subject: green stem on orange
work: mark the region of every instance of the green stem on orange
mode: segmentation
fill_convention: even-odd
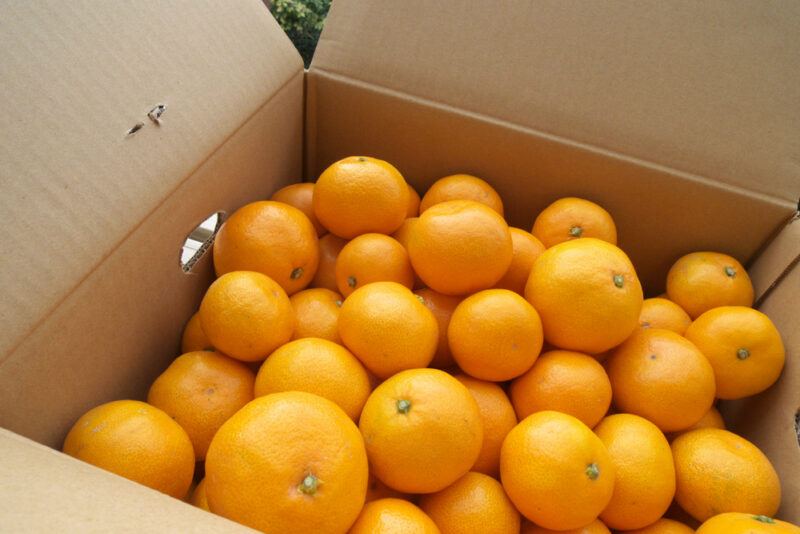
[[[405,399],[401,399],[397,401],[396,406],[398,413],[405,414],[407,414],[410,410],[411,406],[411,402]]]
[[[727,276],[733,278],[736,274],[736,270],[731,266],[726,266],[725,268],[724,266],[724,271]]]
[[[624,279],[623,275],[617,274],[613,276],[613,280],[614,284],[617,288],[622,288],[624,284]]]
[[[590,480],[595,480],[599,477],[600,473],[599,468],[596,463],[590,463],[586,468],[585,472],[587,476]]]
[[[290,277],[293,281],[301,277],[304,271],[303,268],[297,267],[299,268],[296,268],[291,272]]]
[[[313,474],[307,474],[302,481],[298,487],[299,491],[307,495],[313,495],[316,493],[318,486],[318,480]]]
[[[767,516],[763,515],[754,515],[753,519],[760,522],[770,524],[774,524],[775,520]]]
[[[352,288],[355,288],[357,284],[357,279],[353,276],[349,276],[347,279],[348,286]]]
[[[739,360],[743,360],[747,359],[750,355],[750,351],[748,349],[744,348],[739,348],[737,351],[737,357]]]
[[[573,237],[578,238],[582,236],[583,229],[579,226],[574,226],[569,229],[569,233],[571,237]]]

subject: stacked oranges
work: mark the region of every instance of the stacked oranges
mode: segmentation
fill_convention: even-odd
[[[217,276],[183,333],[182,354],[153,382],[146,402],[118,401],[94,408],[78,420],[63,444],[67,453],[178,498],[187,498],[197,462],[204,462],[204,475],[189,497],[195,505],[260,530],[272,532],[542,533],[547,532],[693,532],[687,522],[707,533],[800,532],[800,528],[771,518],[780,506],[780,482],[773,466],[756,446],[728,430],[715,406],[717,399],[738,399],[764,391],[779,378],[785,358],[781,337],[768,317],[753,309],[753,289],[745,269],[732,257],[710,251],[680,257],[668,273],[665,296],[646,299],[632,262],[618,246],[614,218],[598,204],[580,198],[560,198],[537,215],[531,232],[507,226],[501,196],[481,178],[461,174],[441,178],[420,198],[392,164],[370,157],[350,157],[332,164],[314,184],[295,184],[235,211],[220,230],[212,252]]]

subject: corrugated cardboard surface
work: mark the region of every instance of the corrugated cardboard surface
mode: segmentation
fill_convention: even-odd
[[[454,108],[313,70],[307,75],[307,170],[313,180],[328,164],[355,151],[391,161],[422,194],[435,179],[457,172],[468,172],[485,178],[496,187],[506,203],[506,214],[511,223],[529,231],[537,213],[556,198],[571,195],[589,198],[607,207],[617,222],[620,244],[631,257],[650,296],[662,292],[667,270],[680,255],[698,250],[721,250],[747,262],[794,212],[793,204],[761,195],[753,195],[703,179],[571,141]]]
[[[42,532],[120,533],[125,532],[238,533],[255,532],[250,529],[153,491],[145,487],[66,456],[14,434],[0,429],[0,478],[2,482],[3,505],[0,514],[0,531],[9,533]],[[19,476],[22,465],[26,476]]]
[[[206,0],[115,2],[103,7],[96,2],[47,0],[36,2],[5,2],[0,5],[0,80],[0,108],[3,124],[0,133],[0,200],[4,229],[0,237],[0,248],[4,251],[0,280],[1,359],[22,342],[39,320],[55,306],[172,192],[279,89],[302,70],[300,57],[259,0],[238,1],[234,10],[228,4]],[[145,116],[156,104],[167,104],[160,129]],[[139,121],[146,126],[129,138],[125,133]],[[223,173],[216,180],[231,179]]]
[[[800,56],[800,4],[791,0],[709,2],[648,0],[633,2],[583,2],[552,0],[497,3],[366,0],[337,0],[333,5],[311,68],[494,118],[786,201],[794,204],[800,196]]]

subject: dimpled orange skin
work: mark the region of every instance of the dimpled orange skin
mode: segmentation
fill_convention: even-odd
[[[451,368],[455,365],[449,345],[447,335],[448,328],[452,314],[462,299],[459,297],[444,295],[428,288],[423,288],[414,291],[414,294],[422,298],[426,307],[433,313],[438,325],[439,338],[435,355],[433,359],[429,365],[434,368],[445,369]]]
[[[607,412],[611,402],[612,392],[610,381],[602,365],[590,356],[578,352],[555,350],[541,354],[532,368],[527,372],[513,381],[510,388],[510,394],[517,416],[522,419],[533,413],[544,410],[555,410],[574,416],[591,428],[595,426]]]
[[[406,219],[403,224],[390,236],[396,240],[408,251],[408,245],[411,233],[411,229],[418,219],[418,217],[417,216]],[[424,288],[426,286],[414,271],[414,283],[413,287],[416,289]]]
[[[254,271],[267,275],[278,283],[290,295],[306,287],[312,280],[318,267],[319,251],[317,234],[310,220],[297,208],[280,202],[268,201],[257,201],[241,207],[227,219],[216,236],[213,248],[213,259],[217,276],[236,271]]]
[[[187,323],[182,336],[181,347],[181,353],[184,353],[203,350],[213,350],[211,343],[203,331],[200,322],[199,313],[195,312]]]
[[[384,484],[371,473],[369,475],[366,499],[366,503],[380,499],[390,498],[410,500],[411,496],[390,488]]]
[[[554,411],[540,411],[524,419],[506,437],[501,452],[501,481],[506,492],[516,507],[526,518],[543,527],[558,530],[577,529],[595,520],[611,499],[614,485],[615,471],[611,458],[602,442],[588,427],[572,416]]]
[[[502,217],[504,213],[502,200],[500,196],[489,183],[477,177],[466,174],[456,174],[444,177],[434,182],[422,198],[419,209],[421,214],[434,205],[453,200],[471,200],[485,205],[495,211]]]
[[[545,249],[544,245],[536,238],[528,232],[518,228],[510,227],[509,230],[511,234],[513,254],[512,261],[508,269],[502,278],[497,283],[495,287],[510,290],[524,296],[524,290],[533,264],[535,260]]]
[[[338,256],[335,269],[337,285],[341,294],[346,297],[356,289],[372,282],[387,281],[393,281],[411,289],[414,283],[414,274],[405,248],[400,242],[386,235],[373,233],[369,233],[358,236],[346,244]]]
[[[336,282],[335,270],[335,266],[338,255],[347,242],[347,241],[333,234],[329,233],[319,239],[319,265],[311,284],[312,288],[324,288],[333,291],[338,292],[338,286]]]
[[[800,527],[787,522],[756,514],[736,512],[729,512],[716,515],[704,522],[697,530],[697,534],[800,534]]]
[[[260,273],[244,271],[235,271],[223,275],[211,284],[202,300],[199,311],[202,328],[215,348],[227,355],[243,361],[255,361],[262,360],[277,347],[290,340],[295,326],[295,317],[288,297],[281,287],[269,277]]]
[[[482,446],[483,434],[480,412],[477,404],[467,388],[446,372],[434,369],[413,369],[396,374],[377,387],[369,397],[361,415],[359,426],[364,439],[373,474],[392,489],[407,493],[432,493],[443,489],[468,472],[478,457]]]
[[[686,311],[693,320],[706,311],[721,306],[753,306],[754,290],[750,279],[744,267],[733,257],[715,252],[696,252],[684,256],[677,260],[670,269],[667,276],[666,291],[668,298]]]
[[[377,377],[385,379],[402,370],[426,367],[431,361],[436,350],[439,336],[437,322],[433,314],[409,289],[394,282],[376,282],[357,289],[346,299],[341,308],[339,318],[339,333],[345,346]]]
[[[401,225],[408,211],[409,201],[409,188],[403,177],[397,169],[387,162],[376,158],[361,156],[352,156],[333,163],[321,174],[316,183],[313,201],[314,211],[319,221],[331,232],[343,238],[351,239],[359,235],[372,232],[386,234],[391,234]]]
[[[408,250],[413,268],[427,286],[441,293],[451,295],[464,295],[494,286],[503,276],[511,264],[513,253],[511,234],[505,221],[496,212],[482,204],[467,200],[454,200],[437,204],[423,212],[412,228],[408,244]]]
[[[541,527],[527,521],[523,521],[523,522],[520,534],[610,534],[609,529],[598,519],[583,527],[572,529],[557,531]]]
[[[603,419],[593,431],[603,442],[615,466],[616,474],[613,496],[607,507],[600,513],[600,519],[609,527],[620,530],[628,530],[645,527],[660,519],[672,503],[675,492],[675,470],[670,445],[661,431],[646,419],[632,414],[615,414]]]
[[[633,266],[625,253],[613,245],[595,238],[581,238],[556,245],[542,253],[534,263],[525,290],[525,298],[536,308],[542,320],[545,340],[559,348],[594,354],[603,352],[623,342],[638,326],[638,321],[643,300],[642,288]]]
[[[532,234],[540,240],[545,247],[549,248],[562,242],[583,237],[597,238],[616,246],[617,241],[617,233],[615,224],[610,214],[600,206],[588,200],[572,197],[567,197],[555,201],[544,209],[537,217],[532,228]]]
[[[152,384],[148,393],[147,402],[162,410],[175,420],[187,433],[191,439],[197,460],[203,460],[209,445],[215,433],[226,420],[253,398],[254,374],[247,366],[240,362],[215,352],[197,351],[184,354],[173,361],[170,365]]]
[[[419,213],[420,205],[421,200],[419,195],[415,189],[409,184],[408,186],[409,196],[409,200],[407,206],[406,218],[418,217]]]
[[[314,227],[319,238],[329,232],[317,219],[313,210],[313,196],[315,183],[295,183],[284,187],[275,192],[270,199],[271,200],[288,204],[300,210],[307,216]]]
[[[708,361],[694,344],[674,332],[662,329],[644,329],[637,332],[613,352],[606,366],[612,387],[614,404],[621,411],[645,417],[665,432],[684,430],[698,422],[713,405],[715,393],[714,371]]]
[[[195,464],[195,457],[189,437],[183,429],[163,411],[143,402],[131,400],[121,400],[109,402],[91,409],[78,419],[67,435],[63,447],[64,453],[91,464],[181,500],[185,497],[191,485]]]
[[[191,504],[206,511],[210,512],[206,495],[205,488],[205,479],[202,479],[197,485],[194,490],[191,497]]]
[[[500,453],[503,442],[508,433],[515,427],[518,421],[513,408],[506,394],[500,386],[494,383],[473,378],[466,375],[461,374],[454,377],[467,387],[477,403],[483,425],[483,441],[481,451],[471,470],[492,476],[497,477],[499,473]]]
[[[691,319],[687,313],[675,303],[665,298],[656,298],[644,299],[640,315],[639,322],[641,327],[646,328],[659,328],[671,330],[681,335],[683,335],[691,323]]]
[[[781,489],[778,475],[767,457],[754,445],[745,439],[729,431],[712,428],[706,428],[685,433],[671,442],[676,471],[676,502],[696,520],[704,521],[716,514],[726,512],[745,512],[757,515],[773,516],[777,512],[781,499]]]
[[[259,370],[255,382],[255,396],[261,396],[284,391],[303,391],[315,394],[334,402],[353,420],[357,420],[371,390],[370,380],[366,371],[358,360],[346,348],[327,340],[316,338],[306,338],[290,342],[280,347],[268,357]]]
[[[706,414],[695,424],[685,430],[668,434],[667,437],[670,442],[683,433],[702,428],[711,428],[726,429],[726,426],[721,414],[713,405]]]
[[[521,520],[520,515],[506,495],[501,484],[493,478],[482,473],[470,472],[440,492],[421,496],[420,507],[437,525],[443,534],[471,534],[479,532],[485,534],[519,534]]]
[[[626,534],[693,534],[695,531],[691,528],[675,520],[664,518],[662,518],[652,524],[642,528],[628,531],[626,531]],[[724,534],[732,534],[727,532]]]
[[[512,291],[501,289],[489,289],[473,294],[462,301],[453,312],[448,328],[448,340],[453,357],[460,368],[468,374],[476,378],[493,381],[505,381],[519,376],[531,368],[541,352],[543,340],[541,322],[535,309],[523,298]]]
[[[686,331],[685,337],[693,342],[709,360],[714,370],[718,398],[727,400],[743,398],[762,392],[776,382],[782,371],[785,360],[785,349],[779,332],[771,320],[761,312],[744,306],[722,306],[708,311],[699,316]]]
[[[423,511],[413,504],[405,500],[394,498],[384,498],[367,503],[356,521],[347,534],[440,534],[440,531],[434,522]]]
[[[315,337],[325,339],[341,344],[341,340],[338,333],[338,318],[341,305],[344,299],[339,293],[323,288],[312,288],[298,292],[289,298],[296,317],[296,323],[292,339]]]
[[[355,520],[364,503],[367,483],[367,459],[362,440],[355,425],[340,408],[330,401],[309,393],[293,391],[259,397],[249,403],[224,424],[214,438],[208,452],[205,465],[207,499],[212,512],[259,530],[286,533],[325,532],[344,532]]]

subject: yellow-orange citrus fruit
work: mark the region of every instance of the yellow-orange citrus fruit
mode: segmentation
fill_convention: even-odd
[[[711,428],[726,429],[726,426],[721,414],[716,407],[712,406],[706,414],[695,424],[685,430],[669,434],[667,437],[671,441],[683,433],[702,428]]]
[[[644,527],[653,523],[663,516],[672,502],[675,492],[675,470],[670,445],[662,432],[655,425],[643,418],[632,414],[615,414],[602,420],[594,430],[606,447],[615,467],[616,473],[613,495],[610,502],[600,515],[601,520],[609,527],[620,530],[629,530]]]
[[[384,498],[366,503],[357,519],[348,532],[350,534],[439,534],[440,531],[434,522],[421,510],[413,504],[405,500],[394,498]]]
[[[205,479],[202,479],[197,485],[192,493],[191,500],[191,504],[206,511],[210,511],[205,490]]]
[[[627,531],[626,534],[693,534],[695,531],[691,528],[680,522],[666,518],[662,518],[657,521],[643,528]]]
[[[536,525],[526,520],[523,522],[520,534],[610,534],[609,530],[598,518],[585,526],[573,529],[563,530],[558,531],[544,528]]]
[[[511,234],[505,221],[496,212],[482,204],[467,200],[454,200],[438,204],[424,211],[412,227],[408,245],[408,251],[414,270],[428,287],[447,295],[461,295],[492,287],[500,280],[509,268],[513,255]]]
[[[521,521],[519,512],[515,509],[499,482],[493,478],[481,473],[469,472],[452,484],[439,492],[421,496],[420,507],[436,524],[443,534],[471,534],[479,532],[486,534],[519,534]]]
[[[313,210],[313,196],[315,184],[311,183],[295,183],[284,187],[275,192],[270,199],[270,200],[287,204],[297,208],[305,214],[314,227],[317,235],[321,237],[327,233],[327,229],[318,222]]]
[[[671,442],[676,471],[676,502],[696,520],[704,521],[714,515],[724,512],[744,512],[772,516],[777,512],[781,499],[781,489],[778,475],[769,460],[754,444],[729,431],[712,428],[704,428],[685,433]]]
[[[268,354],[291,338],[295,325],[295,317],[288,297],[280,285],[267,276],[260,273],[245,271],[235,271],[223,275],[211,284],[202,300],[199,311],[202,328],[214,347],[227,355],[243,361],[256,361],[264,359]]]
[[[540,353],[543,341],[541,323],[538,313],[526,300],[514,292],[503,289],[491,289],[478,292],[466,298],[456,308],[449,323],[447,337],[453,357],[460,368],[473,377],[485,380],[498,381],[508,380],[523,374],[533,365]]]
[[[67,435],[63,447],[63,452],[71,456],[179,499],[185,498],[192,481],[195,464],[195,457],[189,437],[183,429],[163,411],[143,402],[131,400],[120,400],[110,402],[91,409],[78,419]]]
[[[683,335],[692,321],[688,314],[679,306],[668,299],[655,297],[644,300],[640,314],[639,322],[641,327],[648,328],[658,328],[671,330],[681,335]]]
[[[485,205],[495,211],[502,217],[504,213],[502,200],[500,196],[489,183],[477,177],[466,174],[457,174],[444,177],[434,182],[422,198],[419,208],[421,214],[434,205],[453,200],[471,200]]]
[[[259,370],[255,383],[255,395],[260,396],[286,391],[302,391],[315,394],[336,403],[351,419],[357,420],[371,390],[370,380],[366,371],[356,357],[342,346],[327,340],[316,338],[304,338],[287,343],[280,347],[268,357]]]
[[[336,274],[337,286],[342,295],[347,297],[356,289],[372,282],[389,281],[398,283],[410,289],[413,288],[414,274],[405,248],[396,240],[386,235],[374,233],[367,233],[354,238],[344,246],[337,259],[335,270]]]
[[[548,248],[563,242],[583,237],[597,238],[616,246],[617,240],[617,233],[615,224],[611,216],[605,209],[593,202],[584,199],[572,197],[568,197],[557,200],[548,206],[537,216],[532,229],[532,234],[536,237]]]
[[[203,331],[200,322],[199,313],[195,312],[187,323],[182,336],[181,347],[181,352],[184,353],[202,350],[213,350],[213,346]]]
[[[235,271],[254,271],[267,275],[280,285],[288,295],[305,288],[311,282],[318,267],[319,251],[317,234],[310,220],[297,208],[280,202],[268,201],[259,201],[245,205],[232,214],[219,230],[213,245],[213,258],[217,277]]]
[[[697,534],[800,534],[800,528],[796,525],[766,516],[749,513],[729,512],[716,515],[705,521],[697,530]]]
[[[147,402],[162,410],[175,420],[189,434],[197,460],[202,460],[215,433],[226,420],[253,398],[254,374],[247,366],[240,362],[215,352],[197,351],[181,355],[153,382],[148,393]]]
[[[614,404],[621,411],[639,415],[649,420],[665,432],[684,430],[698,422],[714,403],[715,387],[713,369],[704,355],[689,341],[672,331],[661,329],[641,329],[614,351],[606,366],[612,386]]]
[[[595,426],[607,412],[611,402],[612,392],[610,381],[602,365],[590,356],[578,352],[554,350],[542,354],[530,370],[513,381],[510,388],[510,396],[518,418],[523,419],[533,413],[544,410],[552,410],[566,413],[575,417],[591,428]]]
[[[737,399],[761,393],[778,380],[785,362],[785,350],[780,334],[769,317],[759,311],[743,306],[722,306],[703,313],[690,325],[685,334],[686,338],[693,342],[708,359],[714,369],[717,397],[723,399]]]
[[[482,423],[478,406],[467,388],[447,373],[433,369],[413,369],[398,373],[381,384],[372,392],[362,412],[359,425],[363,436],[373,474],[391,488],[408,493],[429,493],[442,490],[469,471],[480,453],[483,437]]]
[[[506,437],[501,452],[501,478],[504,489],[516,507],[524,516],[538,525],[555,530],[575,529],[587,525],[596,519],[611,499],[614,486],[615,470],[611,458],[602,442],[588,427],[572,416],[554,411],[541,411],[522,420]]]
[[[321,174],[316,183],[313,200],[314,211],[319,221],[331,232],[343,238],[350,239],[362,234],[372,232],[390,234],[398,228],[406,217],[409,203],[409,188],[403,177],[397,169],[386,161],[370,157],[352,156],[333,163]]]
[[[534,263],[525,290],[525,297],[537,310],[542,319],[545,340],[559,348],[594,354],[603,352],[621,343],[636,329],[643,300],[642,288],[633,266],[625,253],[613,245],[595,238],[582,238],[558,244],[542,253]]]
[[[697,252],[683,256],[675,262],[668,272],[666,287],[668,298],[686,311],[693,320],[706,311],[721,306],[753,306],[754,290],[748,274],[742,265],[731,256],[714,252]]]
[[[407,206],[406,218],[418,217],[419,213],[420,205],[421,200],[419,195],[415,189],[409,184],[408,186],[409,196],[409,200]]]
[[[406,219],[403,224],[390,236],[396,240],[408,251],[408,245],[411,233],[411,229],[418,219],[418,217],[411,217]],[[414,271],[414,283],[413,287],[416,289],[425,287],[425,285],[416,273]],[[413,265],[412,270],[413,272]]]
[[[311,286],[315,288],[323,288],[338,292],[338,286],[336,282],[335,270],[335,266],[338,255],[347,242],[347,241],[333,234],[327,234],[319,239],[319,265],[312,281]]]
[[[205,463],[207,500],[212,512],[259,530],[286,533],[327,532],[344,532],[355,520],[364,504],[367,482],[367,460],[363,442],[354,423],[338,406],[324,398],[304,392],[293,391],[267,395],[250,402],[223,425],[213,439]]]
[[[506,394],[500,386],[494,383],[480,380],[461,374],[454,377],[468,389],[477,403],[483,425],[483,443],[479,456],[472,468],[474,471],[497,477],[499,471],[500,453],[503,441],[507,435],[518,422],[513,408]]]
[[[430,363],[436,350],[439,336],[437,322],[430,310],[407,288],[394,282],[376,282],[357,289],[343,303],[339,317],[339,334],[346,347],[377,377],[385,379],[402,370],[425,367]]]
[[[393,489],[387,486],[383,483],[370,472],[368,483],[366,498],[366,502],[374,501],[379,499],[390,498],[402,499],[409,500],[410,496],[408,495]]]
[[[461,298],[442,294],[428,288],[423,288],[415,291],[416,295],[422,298],[425,305],[433,314],[437,322],[439,337],[436,352],[430,366],[435,368],[446,369],[454,366],[455,362],[452,355],[448,341],[448,328],[452,314],[462,299]]]
[[[343,302],[343,297],[336,292],[323,288],[311,288],[296,293],[289,298],[297,322],[291,339],[297,339],[313,337],[325,339],[338,343],[342,343],[338,331],[338,319],[340,308]]]
[[[512,239],[512,246],[513,254],[511,263],[508,269],[502,278],[497,282],[496,287],[513,291],[524,296],[524,290],[533,264],[535,260],[545,249],[544,245],[535,237],[528,232],[518,228],[510,227],[509,229]]]

